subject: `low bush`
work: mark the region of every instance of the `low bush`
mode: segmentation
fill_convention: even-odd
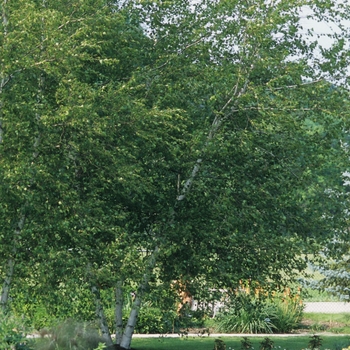
[[[25,350],[30,349],[30,343],[28,339],[26,339],[27,330],[24,324],[23,319],[16,317],[11,314],[6,314],[0,311],[0,350],[6,350],[10,349],[21,350]]]
[[[175,313],[176,318],[174,323],[176,331],[180,331],[184,329],[196,328],[200,328],[204,327],[206,317],[206,313],[203,309],[193,310],[191,309],[190,305],[186,304],[180,309],[179,313]]]
[[[140,310],[137,323],[135,329],[136,333],[146,334],[159,333],[161,334],[177,332],[183,329],[204,327],[204,316],[203,311],[199,310],[198,311],[192,310],[186,306],[182,308],[179,314],[170,308],[166,311],[162,308],[155,306],[151,303],[145,303]],[[122,321],[126,324],[127,318]]]
[[[136,333],[150,334],[155,333],[163,333],[161,334],[172,332],[175,319],[177,317],[176,313],[172,311],[164,312],[160,308],[149,306],[144,306],[140,311],[137,324],[135,330]]]
[[[90,324],[77,322],[73,320],[68,320],[59,324],[48,331],[42,333],[42,338],[37,340],[34,344],[34,350],[64,350],[68,349],[83,350],[91,350],[99,348],[101,344],[105,342],[99,334],[98,330]]]

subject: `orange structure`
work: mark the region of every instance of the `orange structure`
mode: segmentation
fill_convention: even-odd
[[[186,305],[190,307],[192,306],[193,299],[192,295],[188,289],[187,286],[188,283],[185,281],[177,280],[173,282],[171,286],[176,290],[177,294],[179,297],[180,301],[177,306],[177,313],[180,314],[182,308]]]

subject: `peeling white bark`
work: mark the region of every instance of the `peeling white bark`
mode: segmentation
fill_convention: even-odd
[[[198,158],[195,163],[192,170],[190,177],[187,179],[182,188],[181,194],[177,197],[177,201],[181,201],[185,199],[187,194],[190,190],[194,180],[199,172],[202,162],[202,158]],[[212,140],[220,126],[222,122],[222,118],[217,116],[214,119],[207,137],[207,140],[203,148],[204,152],[206,147],[207,146],[209,141]]]
[[[21,215],[13,235],[13,246],[10,258],[8,259],[7,264],[6,273],[2,287],[0,298],[0,308],[5,311],[7,309],[12,280],[14,275],[15,269],[18,241],[24,226],[26,218],[26,208],[29,203],[25,203],[21,209]],[[0,145],[3,141],[2,112],[2,107],[3,103],[2,98],[3,89],[10,80],[12,76],[6,76],[1,66],[0,77]],[[6,8],[7,0],[3,0],[2,5],[2,22],[4,30],[3,33],[5,38],[7,35],[8,18],[6,12]],[[40,142],[40,135],[34,138],[34,144],[33,142],[34,151],[32,155],[32,164],[38,156],[38,149]],[[42,91],[44,83],[43,77],[41,76],[38,82],[39,87],[37,97],[37,103],[39,104],[42,99]],[[38,112],[36,116],[37,121],[41,120]],[[35,181],[31,178],[29,181],[30,185]]]
[[[3,106],[2,97],[3,90],[9,79],[10,78],[6,78],[4,73],[3,71],[3,67],[1,67],[0,76],[0,145],[3,141],[3,137],[2,116],[2,104]],[[2,4],[2,19],[3,33],[4,39],[7,35],[7,28],[8,20],[5,9],[7,1],[8,0],[4,0]]]
[[[146,270],[143,276],[143,279],[139,287],[134,301],[132,307],[128,320],[126,327],[125,327],[120,346],[123,349],[130,349],[131,342],[137,320],[142,300],[145,292],[148,286],[148,283],[155,265],[159,251],[159,247],[156,247],[149,258]]]
[[[195,178],[200,169],[200,166],[202,162],[202,159],[198,159],[195,164],[192,171],[191,175],[187,180],[183,186],[181,194],[177,198],[178,201],[184,200],[192,185],[193,181]]]
[[[130,313],[126,327],[125,327],[121,342],[120,343],[120,347],[123,349],[130,349],[130,346],[135,327],[137,320],[141,304],[142,298],[142,296],[138,295],[137,294],[133,303],[131,312]]]
[[[122,318],[123,304],[123,282],[124,281],[120,280],[117,282],[116,289],[116,296],[115,315],[116,335],[116,345],[120,345],[122,339],[123,331],[123,322]]]
[[[5,36],[7,33],[7,27],[8,21],[7,16],[5,11],[6,3],[7,5],[7,0],[3,0],[2,7],[2,19],[4,31]]]
[[[23,213],[14,232],[13,246],[12,251],[12,255],[8,260],[7,265],[6,276],[5,276],[2,288],[0,299],[0,305],[2,310],[5,312],[8,306],[9,294],[14,273],[15,262],[16,262],[15,258],[17,251],[17,240],[21,233],[23,229],[26,217],[24,213]]]
[[[7,308],[8,304],[9,293],[14,271],[15,260],[11,257],[8,261],[7,268],[7,272],[3,283],[2,290],[0,298],[0,303],[2,311],[5,312]]]
[[[93,294],[95,299],[96,315],[98,319],[100,328],[102,334],[102,338],[103,338],[107,346],[111,346],[114,344],[113,343],[110,332],[109,331],[107,323],[102,304],[100,294],[100,292],[97,286],[93,285],[92,284],[91,290]]]

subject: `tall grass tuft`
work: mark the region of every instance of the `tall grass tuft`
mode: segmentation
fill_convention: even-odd
[[[252,334],[255,333],[288,333],[295,329],[299,326],[302,319],[303,310],[303,306],[298,295],[296,297],[288,294],[278,295],[275,294],[271,297],[262,296],[258,294],[252,295],[243,291],[235,296],[229,309],[220,314],[217,321],[217,331],[231,333],[231,332]]]
[[[270,322],[268,310],[269,306],[257,297],[246,294],[241,294],[236,296],[230,309],[218,316],[217,331],[224,332],[230,333],[230,332],[251,334],[256,333],[273,333],[274,325]]]
[[[300,324],[302,320],[303,314],[303,305],[298,302],[298,301],[290,299],[286,299],[282,300],[277,298],[272,301],[268,301],[271,304],[269,317],[271,322],[274,326],[275,332],[282,333],[289,333],[295,329],[297,329]]]

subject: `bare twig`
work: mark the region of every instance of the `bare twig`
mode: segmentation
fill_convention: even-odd
[[[173,58],[179,56],[185,52],[185,50],[189,49],[191,47],[196,45],[202,41],[207,36],[201,36],[199,39],[192,43],[187,45],[183,49],[176,53],[173,57],[169,59],[164,63],[163,64],[152,69],[153,70],[157,70],[162,68],[168,64],[169,63],[170,63]]]
[[[231,110],[232,113],[249,110],[258,110],[280,111],[321,111],[326,112],[326,110],[319,108],[282,108],[266,107],[262,107],[256,106],[258,107],[250,107],[242,108]]]
[[[312,81],[299,84],[290,85],[274,88],[270,88],[269,86],[268,90],[274,91],[278,90],[287,89],[297,88],[303,86],[313,84],[315,84],[319,82],[324,80],[325,79],[321,78],[320,79]]]
[[[64,23],[58,27],[59,30],[63,28],[65,26],[71,22],[71,19],[76,10],[74,9],[70,15],[68,20]],[[73,21],[75,22],[78,20]]]

